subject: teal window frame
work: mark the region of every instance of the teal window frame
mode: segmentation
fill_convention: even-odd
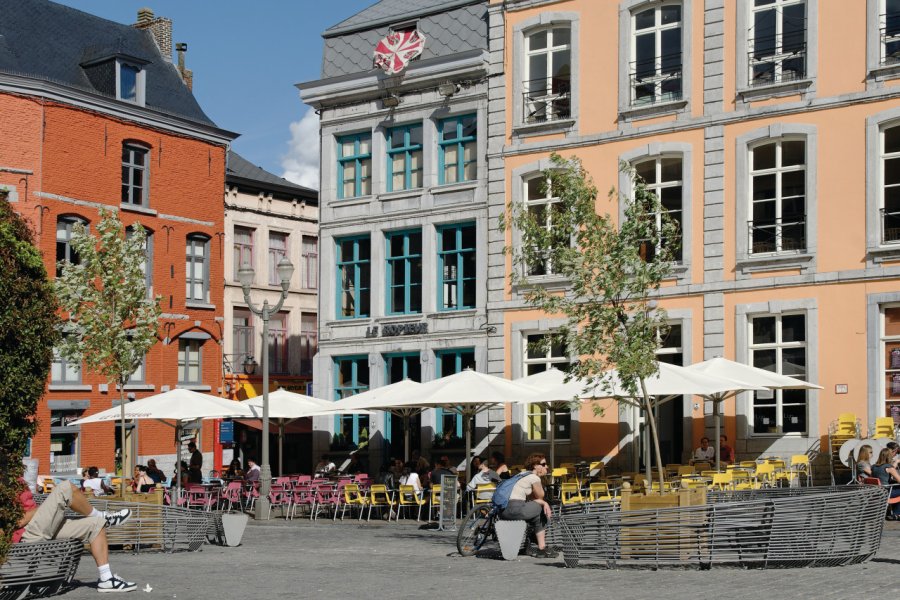
[[[463,370],[463,354],[471,354],[471,362],[473,369],[475,366],[475,351],[474,347],[466,347],[464,348],[458,348],[439,350],[435,350],[436,370],[436,376],[441,378],[443,371],[444,361],[450,360],[454,360],[453,371],[452,375]],[[444,409],[438,407],[435,411],[436,420],[435,429],[437,437],[444,435]],[[455,414],[455,435],[459,438],[463,438],[463,420],[461,415]]]
[[[334,373],[333,378],[333,395],[335,401],[369,390],[369,384],[359,385],[359,368],[362,363],[369,372],[368,355],[361,355],[353,355],[337,356],[333,358]],[[360,431],[364,428],[368,429],[371,437],[370,421],[368,415],[352,414],[348,415],[334,415],[334,433],[343,433],[342,420],[352,421],[352,443],[358,445]],[[350,385],[340,385],[341,363],[352,361]],[[344,395],[345,390],[352,392]],[[361,426],[365,422],[365,427]]]
[[[464,264],[467,256],[471,255],[473,259],[477,258],[476,251],[477,242],[474,238],[477,234],[476,222],[466,222],[437,226],[438,264],[438,298],[437,305],[439,311],[449,311],[470,309],[475,308],[476,301],[473,294],[471,304],[464,302],[466,282],[470,282],[474,289],[477,276],[477,265],[471,276],[465,276]],[[455,248],[449,250],[444,248],[444,233],[450,230],[455,230]],[[472,247],[463,247],[463,229],[469,227],[474,230]],[[455,285],[455,297],[452,305],[448,306],[444,290],[450,285]],[[450,277],[446,276],[444,267],[450,267]]]
[[[475,180],[477,176],[477,147],[474,149],[472,160],[465,160],[465,147],[469,144],[477,144],[477,114],[466,114],[443,119],[438,122],[439,140],[439,184],[458,183]],[[456,148],[455,181],[448,181],[446,175],[446,167],[455,165],[446,165],[446,153],[448,148]],[[465,122],[468,118],[474,120],[475,130],[474,135],[465,135]],[[445,128],[446,124],[454,124],[454,138],[445,137]],[[476,165],[476,173],[471,177],[466,177],[466,167],[472,164]]]
[[[422,308],[423,271],[422,264],[422,229],[405,230],[385,233],[386,293],[386,313],[391,315],[410,314],[421,314]],[[402,255],[392,256],[392,241],[399,237],[403,238],[403,246]],[[394,292],[401,287],[403,291],[403,306],[399,307],[394,304]],[[411,238],[414,234],[419,236],[419,251],[415,254],[411,249]],[[403,272],[403,281],[399,284],[394,284],[394,271],[402,266]],[[414,281],[413,273],[418,270],[418,282]],[[417,299],[418,309],[414,308]]]
[[[371,173],[372,145],[371,132],[362,132],[354,134],[337,137],[338,170],[337,175],[338,180],[337,199],[353,198],[371,194]],[[344,188],[349,179],[344,179],[344,166],[352,162],[354,166],[354,192],[352,196],[345,195]],[[354,143],[354,151],[352,155],[344,156],[343,152],[344,144],[351,141]],[[363,164],[367,159],[369,163],[369,177],[363,177],[362,172]],[[368,153],[360,152],[360,143],[364,140],[368,140]],[[364,193],[364,184],[368,180],[369,189]]]
[[[385,381],[388,385],[397,382],[391,378],[391,361],[399,359],[403,361],[402,376],[400,380],[407,379],[407,378],[417,382],[421,382],[421,352],[396,352],[383,354],[385,365]],[[392,414],[387,412],[385,414],[384,437],[388,442],[392,442]],[[420,376],[417,378],[409,376],[409,359],[419,362],[420,372]]]
[[[371,300],[371,239],[369,235],[335,238],[336,266],[336,315],[339,320],[346,319],[365,318],[370,316]],[[352,315],[343,315],[342,302],[345,292],[342,274],[344,268],[351,268],[353,277],[354,303],[354,311]],[[348,259],[342,255],[342,243],[353,242],[353,256]],[[369,259],[360,259],[360,242],[369,242]],[[369,284],[366,288],[362,286],[364,269],[368,269]],[[366,297],[365,307],[363,305],[364,292],[370,292]]]
[[[423,130],[422,122],[395,127],[388,129],[386,137],[387,157],[387,192],[423,188],[423,143],[411,144],[412,131],[419,128],[419,139],[422,140]],[[401,171],[395,171],[393,163],[396,155],[403,155],[403,187],[395,188],[393,184],[394,175],[398,175]],[[416,170],[412,168],[413,156],[419,152],[419,166]],[[413,186],[413,173],[419,173],[419,185]],[[398,136],[403,136],[399,145],[394,144]]]

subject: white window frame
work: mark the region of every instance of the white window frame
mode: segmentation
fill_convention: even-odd
[[[900,241],[892,243],[884,243],[882,211],[884,207],[884,172],[883,133],[886,128],[900,127],[900,108],[893,108],[868,117],[866,121],[866,226],[867,266],[873,267],[886,260],[895,260],[900,254]]]
[[[879,305],[879,360],[878,379],[880,383],[877,387],[879,391],[879,403],[880,407],[873,412],[873,416],[869,421],[874,422],[874,417],[889,416],[889,402],[900,406],[900,397],[894,398],[890,398],[888,393],[886,376],[891,370],[895,376],[900,374],[900,369],[889,367],[886,363],[886,345],[889,343],[896,343],[900,342],[900,334],[891,336],[886,335],[886,324],[885,311],[888,309],[900,309],[900,304],[896,303],[884,303]]]
[[[193,303],[208,303],[210,291],[210,238],[203,234],[189,234],[186,238],[186,301],[188,304]],[[199,262],[202,266],[202,298],[197,298],[192,295],[194,286],[199,281],[191,277],[193,266]],[[203,256],[198,258],[192,250],[195,246],[202,246],[203,248]]]
[[[116,59],[116,98],[122,101],[136,104],[141,106],[145,106],[146,71],[143,66],[135,63],[120,59]],[[132,99],[124,98],[122,92],[122,71],[123,67],[129,67],[136,70],[135,97]]]
[[[532,403],[524,407],[523,429],[526,443],[549,443],[549,437],[550,409],[540,404]],[[535,337],[552,335],[552,331],[534,331],[530,332],[523,332],[522,339],[522,375],[528,375],[528,365],[543,365],[548,369],[556,365],[569,365],[573,361],[568,353],[561,357],[555,357],[551,355],[553,349],[547,349],[544,356],[537,358],[529,358],[529,348],[530,338]],[[572,410],[556,410],[557,423],[560,415],[568,414],[570,421],[568,437],[559,437],[554,440],[567,442],[571,440],[572,422]],[[531,437],[530,419],[540,417],[541,427],[540,438]]]
[[[525,207],[529,212],[532,207],[545,207],[545,229],[549,230],[552,226],[553,205],[560,203],[560,198],[552,194],[552,177],[545,176],[543,172],[522,179],[523,191],[523,202]],[[528,192],[529,184],[542,179],[545,181],[546,189],[543,198],[530,200]],[[529,277],[559,276],[554,270],[552,260],[548,257],[544,263],[544,273],[536,274],[530,274],[531,266],[526,267]]]
[[[233,276],[235,281],[238,281],[238,271],[245,263],[254,270],[254,279],[255,277],[255,257],[254,255],[256,230],[251,227],[240,225],[235,225],[233,233],[232,253],[233,259]],[[249,234],[249,243],[239,242],[239,234]],[[245,254],[249,254],[249,261],[244,261]]]
[[[803,248],[784,248],[782,235],[784,227],[797,224],[783,222],[783,207],[782,202],[784,198],[782,181],[784,174],[800,172],[806,173],[808,160],[808,148],[804,139],[790,136],[775,139],[758,141],[749,147],[749,178],[750,190],[748,195],[750,203],[747,233],[749,237],[748,246],[749,253],[753,256],[779,255],[789,253],[801,253],[807,251],[805,242]],[[753,199],[755,176],[774,175],[776,179],[774,199],[765,199],[758,202],[775,202],[775,221],[774,227],[776,244],[775,250],[770,252],[753,252],[753,237],[751,230],[756,227],[753,224],[753,206],[757,201]],[[784,142],[802,142],[804,146],[804,161],[802,165],[794,165],[784,166],[782,159],[782,150]],[[775,167],[756,170],[754,163],[757,149],[771,145],[775,145]],[[805,184],[803,201],[804,209],[804,242],[808,238],[807,207],[809,202]]]
[[[685,41],[683,25],[685,18],[684,7],[680,1],[670,0],[637,7],[631,11],[630,34],[631,35],[629,73],[633,74],[636,70],[637,54],[637,41],[638,35],[644,36],[652,33],[654,40],[654,72],[661,73],[662,66],[662,35],[665,30],[680,29],[682,33],[680,43],[681,67],[680,71],[681,81],[681,92],[678,98],[656,100],[657,97],[662,98],[662,93],[657,94],[655,89],[653,96],[654,100],[647,103],[639,103],[636,96],[636,87],[633,83],[629,82],[630,105],[635,108],[682,100],[684,96],[684,51]],[[675,5],[681,7],[681,20],[676,23],[662,24],[661,20],[662,8]],[[637,14],[642,13],[652,9],[654,13],[654,27],[642,29],[639,33],[636,26]],[[648,80],[651,84],[655,85],[665,80],[665,76],[659,74]]]
[[[204,340],[194,339],[179,339],[178,354],[178,386],[197,386],[203,384],[203,373],[202,348],[204,344]],[[198,377],[197,381],[185,379],[194,363],[197,367]]]
[[[53,348],[53,357],[51,366],[50,381],[50,385],[80,385],[82,382],[82,373],[81,364],[70,363],[66,358],[61,355],[58,348]],[[60,376],[53,376],[57,370]],[[63,336],[68,335],[75,335],[70,333],[64,333]]]
[[[522,119],[526,124],[542,123],[560,120],[566,120],[571,118],[571,87],[574,76],[572,72],[572,28],[563,23],[539,27],[528,31],[524,36],[525,48],[523,90],[534,80],[530,72],[531,58],[535,56],[545,55],[546,64],[545,87],[548,92],[543,96],[531,98],[526,101],[523,96],[523,110],[533,115],[537,110],[529,110],[529,105],[535,106],[543,103],[545,107],[544,113],[546,117],[542,120],[527,120],[523,112]],[[568,92],[553,93],[553,72],[557,66],[553,64],[554,53],[564,50],[569,51],[569,81]],[[568,115],[554,116],[555,112],[546,109],[568,96],[570,106]],[[547,44],[544,48],[535,50],[530,49],[532,39],[539,33],[546,33]],[[569,33],[569,42],[557,46],[554,41],[554,32],[558,29],[567,29]],[[528,93],[526,89],[523,93]]]
[[[127,186],[128,192],[128,200],[122,200],[121,205],[126,208],[139,207],[148,208],[149,206],[150,148],[134,141],[126,141],[122,143],[123,153],[127,151],[130,156],[126,159],[123,158],[122,167],[127,170],[128,176],[128,181],[123,181],[122,185]],[[134,171],[141,171],[141,198],[136,202],[134,196],[134,188],[131,182]],[[142,166],[133,161],[134,154],[141,154],[144,158]]]
[[[281,286],[281,282],[277,270],[277,266],[282,258],[290,258],[290,234],[284,231],[270,230],[268,234],[267,267],[267,283],[271,286]],[[272,244],[272,239],[280,236],[284,241],[284,248],[274,248]]]
[[[661,206],[661,191],[668,188],[681,187],[682,192],[680,202],[680,206],[678,210],[668,212],[677,212],[679,217],[679,233],[682,238],[682,242],[680,250],[683,257],[684,251],[684,240],[680,225],[683,221],[684,213],[684,174],[685,168],[683,156],[672,154],[663,154],[635,161],[632,164],[636,169],[638,165],[652,161],[654,163],[656,183],[646,185],[646,189],[654,194],[659,200]],[[678,180],[663,182],[661,181],[662,173],[662,161],[665,159],[678,159],[681,163],[681,176]],[[662,226],[662,211],[655,211],[654,215],[656,230],[659,231]],[[655,249],[657,253],[661,250],[663,241],[661,237]],[[678,259],[674,262],[680,263],[682,259]],[[632,186],[632,199],[634,191]]]
[[[319,237],[312,235],[302,235],[301,242],[301,248],[303,263],[303,288],[308,289],[318,289],[319,267]]]
[[[867,39],[866,50],[868,76],[867,81],[867,87],[878,87],[886,80],[897,78],[900,74],[900,61],[886,62],[886,54],[885,33],[881,33],[886,29],[887,0],[866,0]]]

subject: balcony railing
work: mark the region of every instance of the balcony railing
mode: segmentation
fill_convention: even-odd
[[[637,61],[630,63],[629,80],[632,106],[645,106],[661,103],[681,100],[683,96],[682,65],[682,53],[676,53],[649,60]]]
[[[802,251],[806,249],[806,224],[805,215],[797,215],[786,218],[748,221],[749,237],[750,254],[766,254]]]
[[[530,80],[523,83],[523,121],[528,124],[548,122],[571,118],[571,81],[569,76]]]
[[[890,212],[883,208],[880,209],[881,221],[881,244],[892,244],[900,242],[900,211],[894,211]]]
[[[753,49],[748,53],[749,81],[749,86],[762,86],[777,83],[784,83],[804,79],[806,75],[807,46],[803,34],[795,34],[788,35],[766,36],[760,37],[753,40]]]
[[[881,22],[886,24],[880,30],[881,56],[880,65],[885,66],[892,65],[900,63],[900,14],[885,14],[881,16]]]

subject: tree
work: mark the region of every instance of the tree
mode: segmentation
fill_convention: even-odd
[[[23,474],[23,459],[29,439],[34,435],[37,425],[34,417],[38,401],[43,394],[58,334],[57,329],[56,303],[39,250],[33,245],[33,235],[27,224],[8,204],[6,190],[0,188],[0,296],[3,300],[0,304],[0,531],[0,563],[4,562],[13,531],[23,512],[17,498],[22,488],[19,481]]]
[[[656,352],[659,348],[660,333],[667,330],[665,311],[656,307],[652,297],[670,271],[675,249],[680,242],[678,229],[657,198],[629,166],[622,164],[633,183],[634,197],[620,196],[613,188],[609,194],[611,205],[623,208],[621,221],[597,210],[597,190],[578,157],[566,159],[553,153],[551,168],[544,172],[545,190],[550,201],[535,208],[523,205],[511,206],[508,214],[515,233],[522,238],[505,249],[512,259],[512,283],[520,288],[526,301],[550,315],[559,314],[565,316],[566,324],[544,340],[544,344],[564,342],[569,350],[581,358],[569,370],[570,376],[596,382],[602,372],[615,367],[628,397],[617,398],[621,402],[639,406],[644,412],[650,430],[660,482],[664,475],[653,408],[644,381],[657,372]],[[566,279],[571,289],[565,293],[534,283],[530,273],[554,273]]]
[[[60,344],[60,353],[69,360],[84,364],[87,369],[105,377],[110,384],[118,387],[120,393],[122,466],[127,465],[124,421],[125,385],[156,340],[160,313],[160,297],[150,298],[147,292],[145,270],[148,266],[146,254],[146,233],[138,222],[127,232],[115,214],[101,209],[96,238],[83,224],[75,224],[71,245],[78,262],[61,261],[62,274],[55,282],[56,293],[68,323]]]

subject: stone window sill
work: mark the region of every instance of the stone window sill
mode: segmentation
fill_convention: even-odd
[[[139,206],[131,204],[122,203],[119,208],[124,211],[133,212],[154,216],[155,216],[159,213],[155,210],[144,206]]]
[[[446,193],[450,193],[475,189],[477,187],[478,183],[474,181],[467,181],[463,182],[444,184],[430,188],[430,192],[435,195]]]
[[[738,97],[745,102],[750,102],[768,99],[795,95],[805,93],[812,84],[812,79],[805,79],[793,81],[776,83],[744,88],[737,92]]]
[[[207,385],[195,384],[178,384],[176,388],[184,389],[201,392],[206,392],[211,391],[211,386]]]
[[[748,256],[741,258],[736,261],[736,266],[742,273],[751,273],[773,271],[777,271],[787,269],[804,269],[809,267],[809,263],[814,259],[815,255],[807,252],[801,253],[790,253]]]
[[[867,77],[870,81],[884,81],[894,79],[900,77],[900,62],[888,65],[880,65],[870,70]]]
[[[216,310],[216,305],[197,301],[192,301],[188,300],[185,304],[186,308],[196,309],[211,310]]]
[[[370,195],[362,196],[344,199],[336,199],[328,202],[327,207],[340,207],[364,205],[370,203],[375,196]]]
[[[630,106],[619,110],[620,121],[632,121],[647,118],[657,117],[682,112],[687,108],[688,100],[684,99],[676,101],[659,103],[643,106]]]
[[[520,137],[524,137],[556,133],[564,133],[574,128],[576,124],[577,120],[573,118],[541,122],[539,123],[519,123],[514,126],[512,131],[513,135]]]
[[[900,260],[900,244],[895,245],[886,245],[868,248],[867,252],[873,262],[877,263]]]
[[[74,384],[49,384],[48,387],[48,391],[92,391],[92,385]]]
[[[378,201],[388,201],[408,199],[419,197],[423,194],[425,188],[415,188],[415,189],[386,192],[377,196]]]

